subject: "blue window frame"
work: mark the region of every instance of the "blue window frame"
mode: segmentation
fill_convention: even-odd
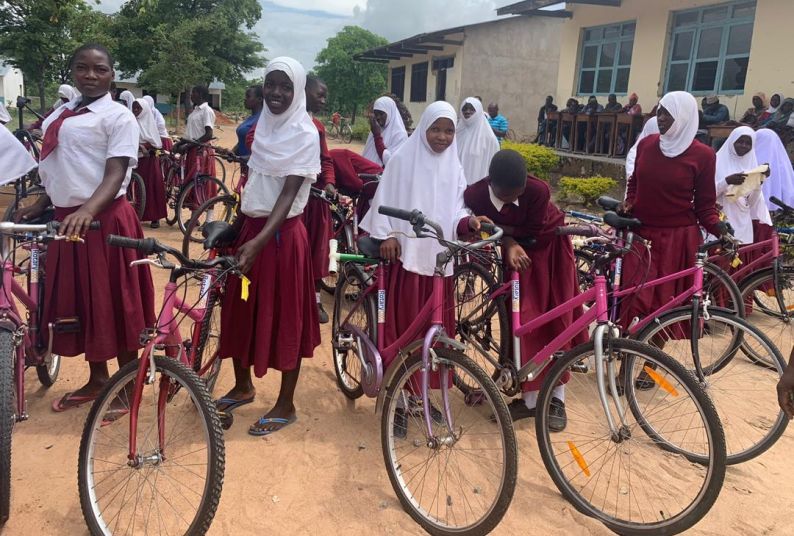
[[[665,79],[665,92],[681,90],[700,95],[715,93],[724,94],[743,94],[748,69],[756,6],[756,0],[741,0],[732,2],[712,5],[697,9],[673,12],[671,39],[669,45],[667,71]]]
[[[636,25],[635,20],[606,26],[583,28],[582,43],[580,48],[577,93],[581,95],[590,95],[627,94]]]

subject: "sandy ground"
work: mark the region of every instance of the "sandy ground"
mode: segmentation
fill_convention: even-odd
[[[421,530],[402,510],[387,478],[380,446],[379,420],[374,413],[374,401],[365,398],[350,404],[337,389],[329,350],[330,328],[322,327],[323,345],[317,349],[314,358],[305,361],[296,399],[299,416],[297,423],[267,439],[256,439],[246,433],[247,427],[273,404],[278,391],[279,373],[273,373],[256,382],[258,395],[256,403],[237,410],[235,426],[226,433],[226,471],[222,498],[210,534],[422,534]],[[12,513],[3,535],[53,534],[81,535],[87,533],[80,509],[77,488],[77,464],[79,440],[88,407],[57,415],[50,410],[51,401],[83,384],[87,373],[84,360],[65,359],[58,382],[48,390],[41,387],[33,371],[27,374],[27,395],[30,420],[16,426],[13,438]],[[691,533],[702,535],[789,534],[794,496],[794,470],[787,456],[794,448],[790,430],[769,453],[741,466],[729,468],[722,494],[712,511]],[[538,453],[531,421],[523,421],[517,428],[520,447],[519,484],[510,510],[495,533],[500,534],[609,534],[601,524],[576,512],[560,495],[544,469]],[[148,235],[177,245],[182,239],[176,230],[166,227],[156,230],[146,229]],[[225,392],[232,384],[230,369],[225,367],[216,392]],[[233,128],[225,126],[219,145],[232,146]],[[165,284],[165,272],[155,272],[157,290]],[[331,303],[326,295],[326,307],[330,311]]]

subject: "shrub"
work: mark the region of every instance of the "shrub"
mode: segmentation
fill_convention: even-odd
[[[617,182],[612,178],[598,176],[589,178],[577,177],[564,177],[559,180],[559,188],[563,198],[567,201],[582,202],[586,205],[592,204],[601,196],[606,194],[612,189],[617,186]]]
[[[551,149],[547,147],[534,144],[513,142],[505,140],[502,144],[502,149],[509,149],[518,152],[525,159],[529,173],[545,180],[548,180],[550,172],[559,166],[560,160],[559,156]]]
[[[355,124],[351,126],[353,133],[353,139],[360,141],[366,141],[367,138],[370,132],[370,125],[366,118],[367,117],[358,117]]]

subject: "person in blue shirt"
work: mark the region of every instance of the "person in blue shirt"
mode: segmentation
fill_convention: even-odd
[[[246,143],[246,136],[251,129],[257,122],[263,108],[264,98],[262,85],[256,85],[248,88],[245,94],[244,107],[252,113],[237,127],[236,132],[239,141],[232,151],[236,155],[242,157],[250,156],[250,148]]]
[[[498,104],[494,103],[490,103],[488,106],[488,121],[500,144],[500,145],[507,134],[509,126],[508,120],[500,114]]]
[[[726,122],[730,119],[730,113],[728,108],[719,102],[719,98],[715,95],[707,96],[703,101],[702,124],[705,127]]]

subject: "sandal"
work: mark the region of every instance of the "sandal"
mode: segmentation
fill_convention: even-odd
[[[223,397],[215,401],[216,408],[218,412],[229,413],[237,408],[254,402],[255,396],[245,399],[236,399],[228,397]],[[224,407],[218,407],[224,404]]]
[[[69,392],[59,399],[54,401],[51,406],[53,411],[57,413],[64,412],[78,407],[85,404],[93,402],[97,399],[98,395],[74,395],[74,392]]]
[[[297,419],[297,415],[293,415],[289,418],[268,418],[262,417],[253,425],[249,428],[248,433],[254,436],[266,436],[281,430],[290,424],[294,423]],[[281,426],[274,430],[264,430],[258,427],[264,426],[270,424],[280,424]]]

